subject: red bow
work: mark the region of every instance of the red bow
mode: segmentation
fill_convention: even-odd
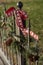
[[[27,36],[29,34],[29,30],[28,29],[23,27],[22,19],[25,20],[26,20],[28,16],[27,15],[23,10],[17,10],[13,7],[9,8],[5,13],[9,16],[11,16],[14,11],[17,12],[13,15],[16,15],[15,20],[16,18],[16,23],[22,32],[24,36]],[[38,40],[38,34],[37,36],[34,32],[30,31],[30,36],[37,40]]]

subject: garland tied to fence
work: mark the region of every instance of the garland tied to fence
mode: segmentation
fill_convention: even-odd
[[[16,22],[17,25],[25,37],[28,36],[29,32],[30,34],[30,36],[34,38],[34,39],[38,41],[39,37],[38,39],[38,35],[36,35],[33,31],[29,31],[28,29],[23,26],[22,19],[25,20],[28,18],[28,17],[25,11],[17,9],[16,9],[13,7],[9,8],[9,9],[5,11],[5,13],[8,17],[12,15],[13,14],[14,14]]]

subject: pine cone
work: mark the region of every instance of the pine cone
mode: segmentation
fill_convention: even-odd
[[[38,55],[34,55],[30,54],[29,58],[31,62],[37,61],[39,58],[39,56]]]
[[[39,56],[37,55],[34,57],[35,61],[39,60]]]
[[[6,42],[5,42],[7,46],[10,46],[13,41],[13,39],[11,37],[7,39]]]
[[[30,54],[29,58],[31,62],[34,62],[34,55]]]

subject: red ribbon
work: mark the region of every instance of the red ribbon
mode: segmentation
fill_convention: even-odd
[[[16,16],[15,20],[16,18],[16,23],[18,27],[19,27],[22,32],[24,36],[27,36],[29,33],[28,29],[23,27],[22,19],[25,20],[26,20],[28,16],[27,15],[23,10],[18,10],[20,9],[17,10],[13,7],[9,8],[5,13],[9,16],[11,16],[14,11],[17,12],[13,15],[17,15]],[[37,40],[38,40],[38,34],[37,36],[34,32],[30,31],[30,36]]]

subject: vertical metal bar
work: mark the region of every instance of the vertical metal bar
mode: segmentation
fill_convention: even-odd
[[[28,26],[29,24],[28,31],[29,29],[28,33],[29,31],[28,36],[28,46],[30,49],[30,25],[31,27],[30,23],[30,19],[29,18],[29,22]]]
[[[12,64],[11,61],[11,49],[9,47],[9,54],[10,60],[10,64]]]
[[[7,60],[8,58],[8,47],[6,45],[7,56]]]
[[[17,60],[15,52],[13,55],[13,65],[17,65]]]
[[[6,22],[7,20],[6,15],[5,17],[6,6],[4,2],[3,4],[4,8],[3,6],[4,14],[4,18],[3,22]],[[8,56],[8,52],[6,44],[4,44],[4,40],[2,40],[3,42],[1,43],[5,45],[2,46],[4,46],[4,50],[3,51],[5,52],[6,56]],[[5,34],[6,36],[6,31],[7,30],[3,29],[3,35]],[[3,36],[3,37],[4,37],[5,36]]]
[[[16,52],[13,51],[13,65],[18,65],[18,61],[17,54],[17,49],[15,49]]]
[[[15,20],[14,12],[12,12],[12,16],[13,24],[13,32],[16,33],[16,31]],[[11,46],[12,50],[11,48],[12,52],[12,64],[14,65],[14,52],[13,54],[14,50],[13,52],[13,46]]]
[[[10,63],[10,48],[8,46],[8,59]]]
[[[6,44],[2,43],[4,44],[4,52],[6,56]]]
[[[28,47],[27,47],[29,51],[30,49],[30,20],[29,18],[28,27]],[[31,63],[29,59],[28,58],[27,64],[30,65],[31,65]]]
[[[2,43],[4,44],[3,47],[4,45],[4,50],[5,54],[7,57],[8,59],[8,48],[6,44],[7,43]],[[6,38],[7,33],[6,35],[6,30],[4,28],[4,34]],[[3,41],[4,41],[4,40],[3,39]]]
[[[13,11],[12,14],[12,19],[13,23],[12,21],[13,25],[13,33],[14,31],[14,23],[15,19],[14,21]]]
[[[38,41],[36,39],[36,43],[37,53],[36,51],[38,57],[39,54],[39,48],[37,47]],[[38,65],[39,61],[39,58],[36,62],[36,65]]]
[[[29,18],[28,27],[28,45],[27,43],[28,47],[27,45],[27,51],[30,50],[30,20]],[[31,63],[29,59],[28,58],[27,65],[31,65]]]
[[[9,52],[10,60],[10,64],[12,65],[11,58],[11,48]]]
[[[14,61],[13,60],[14,60],[13,55],[13,51],[12,49],[12,65],[14,65]]]
[[[4,30],[2,30],[2,51],[4,51],[4,45],[3,41],[5,40],[3,40],[4,34]]]
[[[14,58],[14,51],[12,49],[13,53],[13,65],[15,65]]]
[[[2,37],[3,35],[3,31],[1,29],[1,47],[3,51],[3,46],[2,41],[3,37]]]
[[[16,31],[16,35],[20,36],[20,31],[18,26],[17,25],[16,20],[15,20],[16,19],[16,15],[14,11],[14,13],[15,17],[14,21],[15,21],[15,25]],[[20,41],[20,38],[17,40]]]
[[[21,65],[19,64],[18,63],[18,50],[16,46],[16,55],[17,65]],[[19,62],[20,62],[20,61],[19,60]]]
[[[1,29],[0,31],[0,49],[2,45],[2,38]]]
[[[9,52],[10,60],[10,64],[13,65],[13,48],[12,50],[13,46],[11,45]]]
[[[17,52],[18,61],[18,65],[21,65],[21,53],[19,52]]]
[[[21,55],[18,50],[19,49],[15,49],[17,50],[17,59],[18,65],[21,65]],[[16,23],[16,19],[15,21],[16,31],[16,35],[20,36],[20,30]],[[20,41],[20,38],[18,38],[18,41]],[[15,14],[15,18],[16,18],[16,14],[14,13]]]
[[[15,20],[15,13],[13,11],[12,15],[13,25],[13,31],[16,35],[16,31]]]

